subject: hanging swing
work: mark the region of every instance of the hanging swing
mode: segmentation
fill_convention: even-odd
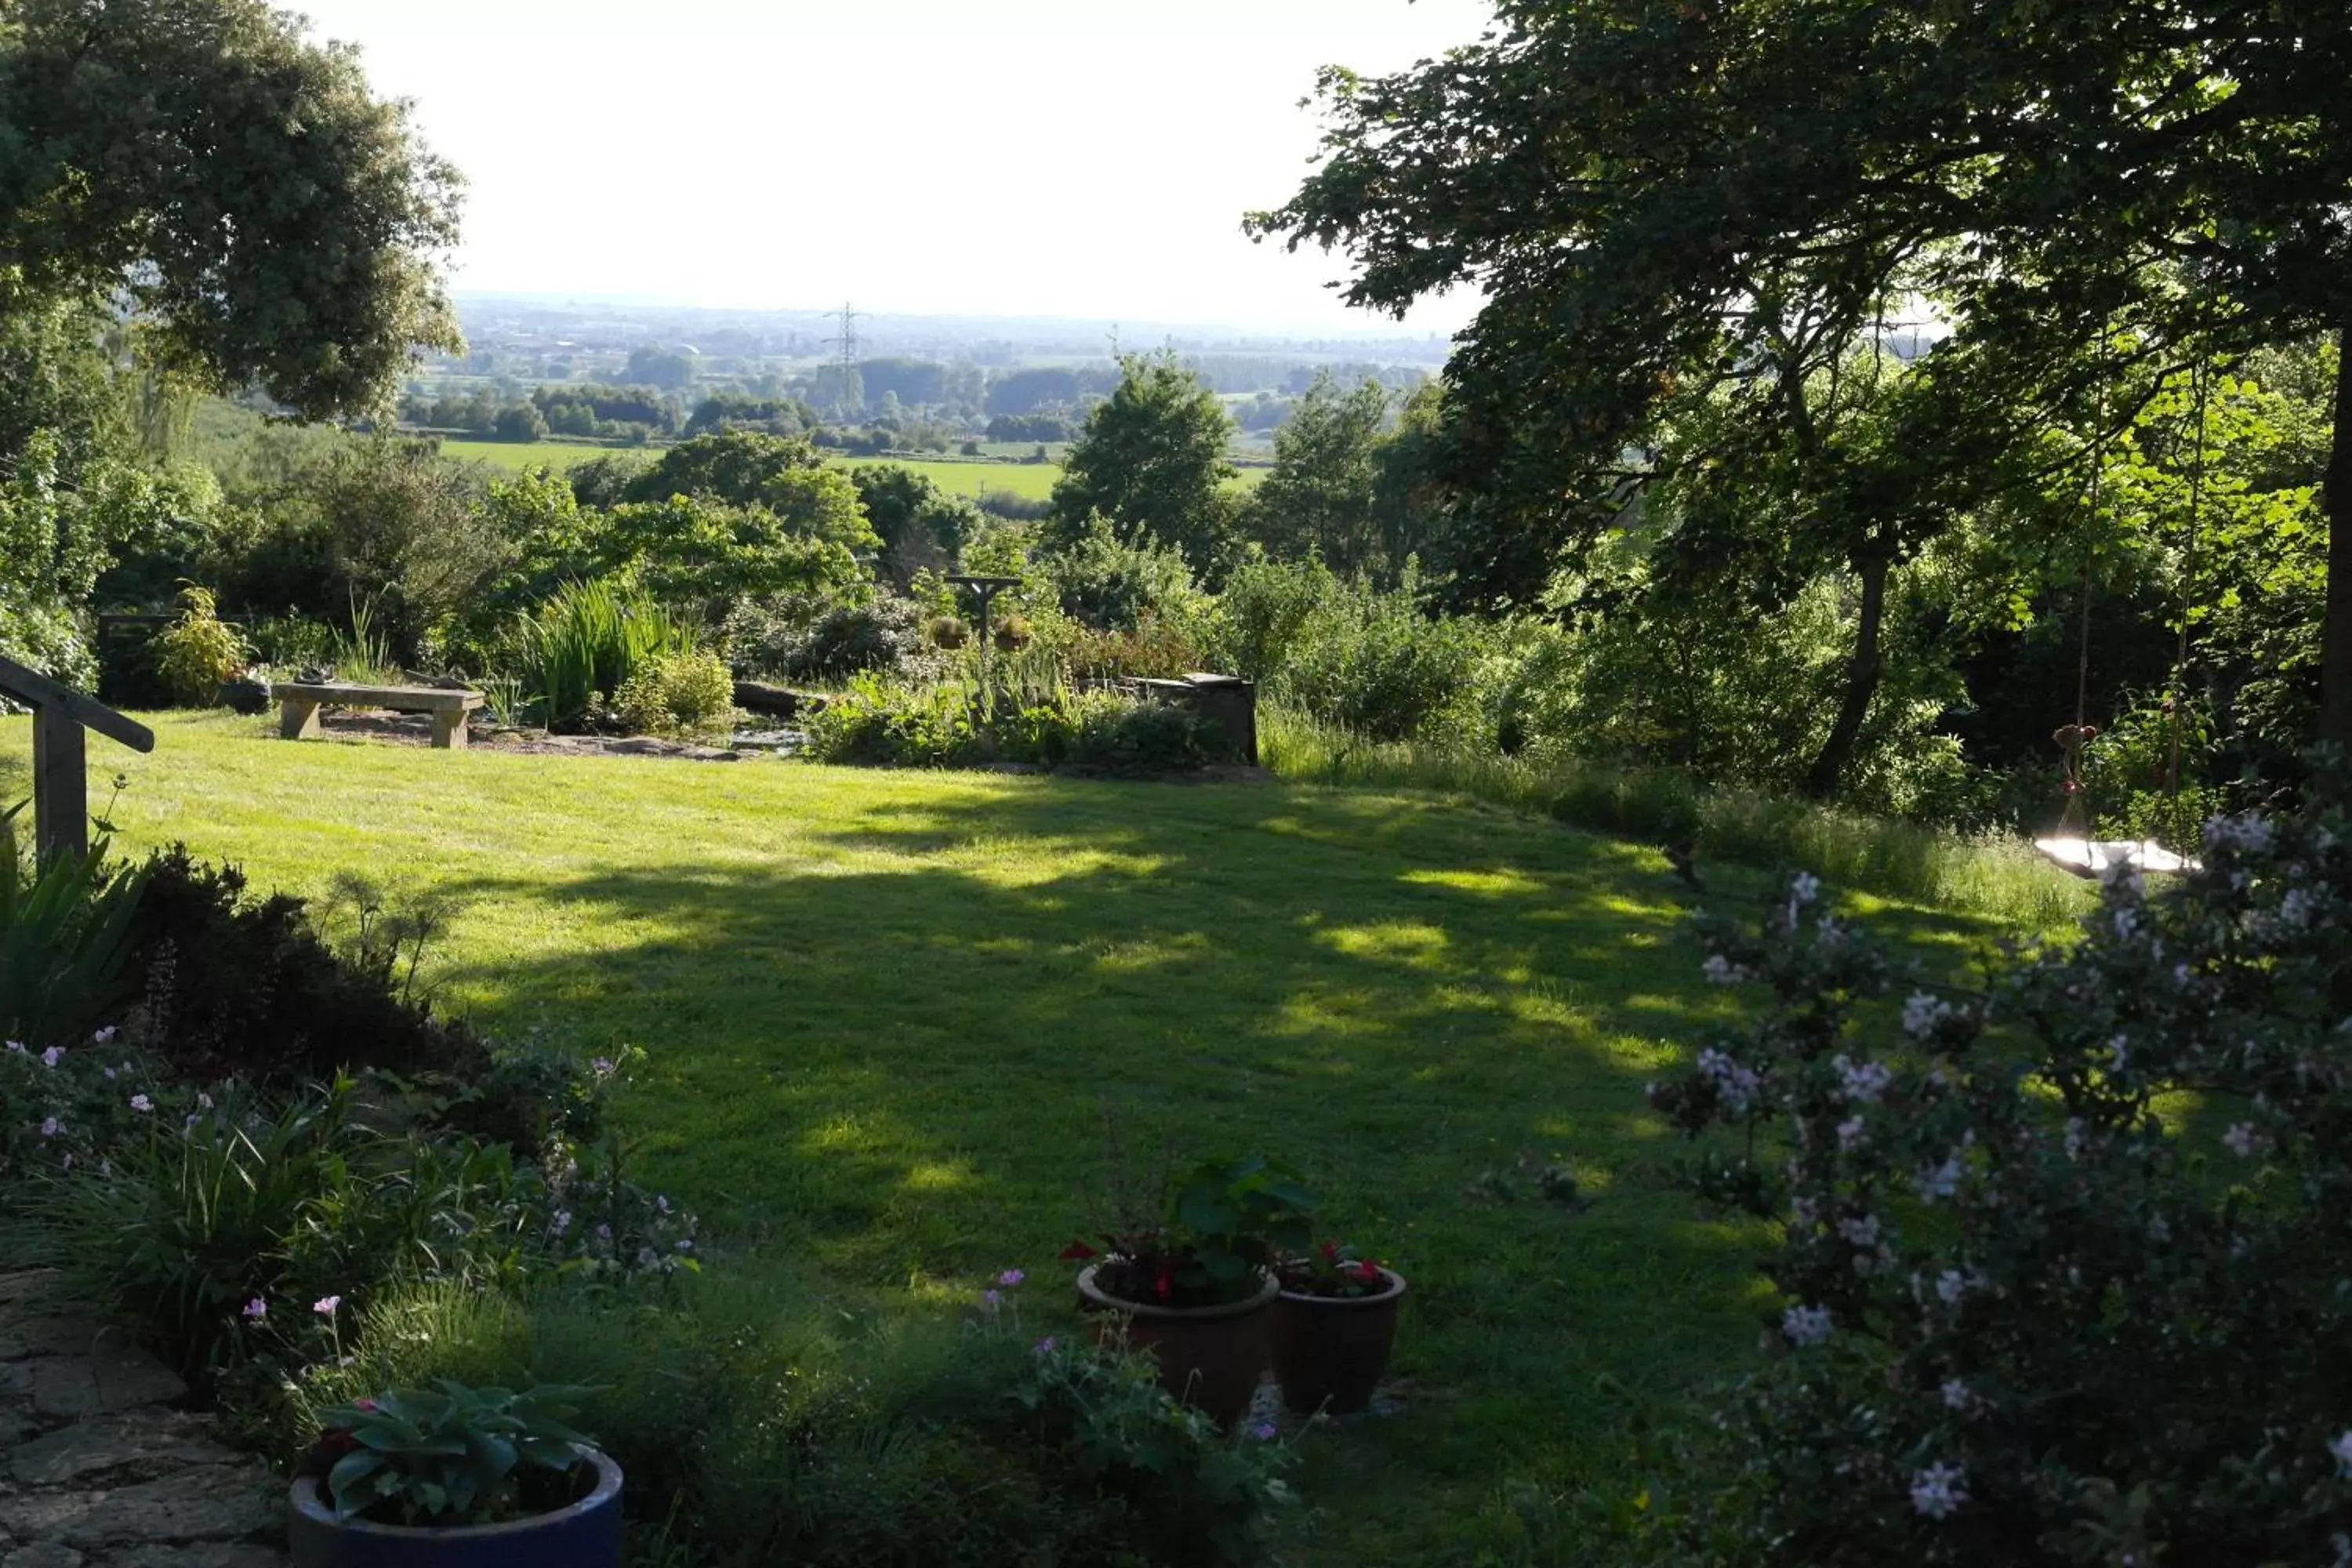
[[[2091,631],[2092,556],[2086,550],[2081,599],[2075,718],[2052,735],[2063,759],[2064,806],[2052,834],[2033,840],[2034,848],[2063,868],[2084,878],[2100,878],[2117,866],[2143,873],[2174,873],[2197,868],[2199,863],[2148,839],[2100,839],[2094,835],[2083,771],[2084,753],[2101,731],[2087,719]],[[2194,586],[2207,429],[2205,388],[2201,363],[2190,371],[2195,390],[2197,455],[2191,475],[2180,627],[2171,689],[2164,705],[2170,730],[2167,783],[2168,794],[2177,801],[2180,784],[2180,692],[2188,659],[2189,596]],[[2105,412],[2103,400],[2093,449],[2089,497],[2091,519],[2095,526],[2099,513],[2104,461]]]

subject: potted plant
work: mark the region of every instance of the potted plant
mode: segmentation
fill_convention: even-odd
[[[1280,1287],[1272,1265],[1285,1251],[1305,1245],[1315,1202],[1289,1171],[1267,1159],[1208,1161],[1168,1184],[1157,1215],[1125,1221],[1100,1235],[1101,1247],[1076,1242],[1061,1256],[1088,1263],[1076,1281],[1086,1310],[1116,1315],[1129,1342],[1156,1354],[1163,1387],[1221,1422],[1233,1423],[1247,1410],[1267,1361],[1265,1322]]]
[[[621,1472],[618,1465],[565,1423],[582,1389],[549,1386],[517,1394],[498,1388],[473,1388],[445,1379],[434,1389],[400,1390],[328,1410],[324,1430],[292,1482],[289,1533],[294,1568],[615,1568],[622,1551]]]
[[[1300,1413],[1358,1414],[1365,1410],[1391,1354],[1401,1301],[1409,1287],[1403,1277],[1377,1261],[1360,1257],[1356,1249],[1327,1239],[1312,1250],[1283,1258],[1278,1268],[1281,1288],[1270,1328],[1272,1364],[1287,1408]]]

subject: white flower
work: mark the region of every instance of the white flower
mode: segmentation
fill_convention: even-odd
[[[2116,911],[2111,920],[2116,937],[2127,941],[2134,936],[2138,927],[2140,917],[2137,910],[2127,908]]]
[[[2151,1241],[2160,1245],[2171,1239],[2168,1222],[2160,1213],[2150,1218],[2147,1227],[2147,1234]]]
[[[26,1051],[26,1046],[20,1041],[10,1039],[5,1042],[5,1050],[11,1053],[23,1054]]]
[[[2237,816],[2217,816],[2208,820],[2204,828],[2204,840],[2209,848],[2218,849],[2225,847],[2241,850],[2261,851],[2269,847],[2272,833],[2270,824],[2259,816],[2249,814]]]
[[[2265,1148],[2265,1140],[2250,1122],[2239,1122],[2231,1126],[2222,1136],[2221,1142],[2240,1158],[2254,1158]]]
[[[1956,1269],[1947,1269],[1938,1274],[1935,1283],[1937,1297],[1948,1305],[1958,1304],[1969,1289],[1971,1282],[1966,1275]]]
[[[2289,890],[2282,900],[2277,913],[2279,921],[2293,929],[2303,929],[2310,924],[2317,911],[2317,901],[2304,889],[2296,888]]]
[[[52,1046],[43,1051],[41,1058],[45,1067],[53,1068],[58,1065],[64,1053],[61,1047]]]
[[[2079,1160],[2088,1146],[2088,1137],[2084,1124],[2080,1118],[2068,1118],[2064,1130],[2064,1151],[2069,1160]]]
[[[1711,984],[1728,985],[1740,983],[1748,978],[1747,971],[1734,964],[1722,954],[1710,954],[1702,966],[1703,973]]]
[[[570,1228],[572,1217],[570,1212],[559,1210],[555,1213],[551,1223],[551,1228],[554,1235],[562,1236]]]
[[[1948,1408],[1964,1413],[1973,1408],[1976,1398],[1964,1382],[1956,1377],[1948,1379],[1942,1384],[1940,1391],[1943,1403]]]
[[[1790,1307],[1784,1311],[1782,1324],[1783,1333],[1792,1343],[1801,1347],[1811,1347],[1825,1342],[1833,1329],[1832,1315],[1826,1308],[1799,1305]]]
[[[1911,1497],[1916,1510],[1926,1517],[1938,1519],[1948,1517],[1969,1499],[1964,1484],[1965,1471],[1959,1467],[1937,1463],[1914,1474],[1911,1489]]]
[[[1799,905],[1811,904],[1819,895],[1821,885],[1819,878],[1809,872],[1799,872],[1790,883],[1790,896],[1793,902]]]
[[[1953,1009],[1942,1000],[1924,991],[1914,994],[1907,1001],[1902,1014],[1901,1027],[1914,1038],[1924,1038],[1932,1034],[1944,1019],[1951,1016]]]
[[[1954,1196],[1964,1173],[1964,1165],[1956,1151],[1946,1157],[1942,1163],[1932,1168],[1924,1168],[1914,1176],[1915,1190],[1923,1200],[1931,1203]]]
[[[1750,1107],[1761,1084],[1759,1073],[1717,1050],[1710,1047],[1701,1051],[1696,1062],[1697,1072],[1714,1084],[1719,1096],[1734,1114],[1745,1113]]]
[[[1851,1099],[1867,1103],[1877,1101],[1892,1080],[1893,1071],[1884,1064],[1873,1061],[1853,1062],[1842,1056],[1833,1059],[1833,1065],[1839,1073],[1843,1089]]]
[[[2126,1070],[2129,1063],[2129,1043],[2126,1035],[2119,1033],[2110,1038],[2108,1044],[2111,1054],[2111,1071],[2120,1073]]]
[[[1877,1246],[1881,1237],[1881,1226],[1875,1215],[1864,1215],[1841,1220],[1837,1228],[1843,1237],[1856,1247],[1868,1248]]]
[[[44,1118],[40,1127],[41,1137],[47,1138],[58,1136],[62,1130],[61,1124],[55,1116]]]
[[[93,1036],[93,1042],[100,1045],[109,1044],[114,1039],[118,1032],[116,1026],[110,1026],[98,1029]]]
[[[2340,1475],[2352,1476],[2352,1430],[2347,1430],[2326,1445],[2328,1451],[2337,1463]]]
[[[1842,1150],[1850,1152],[1859,1150],[1868,1142],[1868,1131],[1864,1123],[1858,1118],[1851,1118],[1838,1123],[1835,1131]]]

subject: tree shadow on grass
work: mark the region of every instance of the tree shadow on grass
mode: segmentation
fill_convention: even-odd
[[[1735,1363],[1753,1332],[1755,1229],[1706,1220],[1665,1177],[1680,1151],[1644,1106],[1643,1089],[1726,1005],[1696,984],[1696,952],[1675,936],[1683,914],[1640,850],[1441,806],[1271,789],[1139,795],[1044,788],[919,805],[880,805],[821,839],[843,859],[620,866],[556,881],[490,873],[445,886],[564,933],[526,962],[448,967],[447,984],[508,1026],[544,1015],[593,1042],[635,1041],[651,1052],[650,1077],[623,1108],[649,1175],[703,1206],[727,1233],[806,1251],[849,1276],[894,1284],[916,1275],[979,1279],[1013,1265],[1045,1279],[1055,1250],[1087,1226],[1102,1178],[1104,1107],[1117,1108],[1138,1154],[1266,1151],[1297,1163],[1325,1200],[1330,1226],[1399,1263],[1418,1287],[1401,1369],[1451,1415],[1411,1426],[1412,1466],[1441,1476],[1488,1479],[1531,1447],[1597,1444],[1622,1414],[1591,1394],[1603,1371],[1629,1390],[1677,1388]],[[1522,1154],[1565,1161],[1595,1201],[1579,1212],[1545,1201],[1515,1168]]]

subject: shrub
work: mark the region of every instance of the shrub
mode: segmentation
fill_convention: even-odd
[[[1149,701],[1097,705],[1085,714],[1070,758],[1084,766],[1118,773],[1153,774],[1193,770],[1206,763],[1213,754],[1220,736],[1214,727],[1190,709],[1171,703]]]
[[[477,1074],[488,1065],[483,1043],[462,1025],[436,1019],[409,996],[422,942],[432,935],[429,911],[387,919],[362,899],[354,915],[359,929],[348,955],[330,946],[309,918],[304,900],[283,894],[251,899],[240,870],[197,864],[182,845],[156,854],[145,869],[123,979],[146,1043],[176,1074],[202,1082],[231,1078],[285,1087],[348,1068],[379,1068],[404,1074]]]
[[[1210,658],[1190,629],[1147,616],[1134,628],[1123,631],[1087,631],[1081,634],[1068,654],[1070,672],[1077,679],[1173,679],[1209,668]]]
[[[639,668],[663,654],[687,649],[690,640],[656,603],[604,579],[568,584],[519,627],[526,673],[551,730],[579,725],[604,698],[618,690]]]
[[[960,618],[950,614],[932,616],[926,625],[926,635],[932,646],[948,650],[961,649],[971,639],[971,628]]]
[[[180,591],[180,616],[156,636],[158,672],[173,698],[186,707],[214,707],[219,703],[219,686],[241,669],[247,651],[238,635],[218,619],[215,596],[208,589],[191,584]]]
[[[724,661],[707,652],[675,651],[657,655],[630,676],[614,694],[614,706],[622,723],[635,732],[686,738],[724,737],[730,731],[734,713],[732,676]]]
[[[1714,1152],[1695,1169],[1701,1192],[1783,1226],[1768,1270],[1780,1300],[1767,1327],[1780,1353],[1740,1390],[1726,1420],[1734,1452],[1709,1474],[1712,1546],[1736,1557],[1834,1564],[1895,1562],[2053,1563],[2326,1562],[2339,1556],[2352,1487],[2352,1437],[2343,1396],[2352,1341],[2352,1121],[2345,1117],[2352,1036],[2341,1024],[2352,994],[2352,824],[2332,813],[2211,819],[2203,830],[2203,865],[2154,896],[2130,873],[2110,876],[2078,942],[2030,954],[1981,994],[1919,984],[1878,944],[1822,910],[1814,879],[1798,877],[1756,932],[1724,922],[1707,926],[1711,978],[1767,987],[1770,1004],[1653,1097],[1684,1129],[1733,1128],[1748,1152]],[[1876,999],[1907,993],[1897,1038],[1884,1041]]]
[[[1107,521],[1096,516],[1076,539],[1038,557],[1036,565],[1052,586],[1065,613],[1090,627],[1132,630],[1148,616],[1169,617],[1190,613],[1197,597],[1192,573],[1181,552],[1159,545],[1148,538],[1130,543],[1120,541]]]
[[[886,683],[869,674],[854,679],[849,690],[810,719],[807,754],[820,762],[887,765],[943,766],[981,759],[971,695],[961,687],[942,684],[913,687]]]
[[[799,634],[763,649],[763,668],[801,680],[842,680],[864,672],[908,674],[919,668],[925,640],[922,611],[911,601],[895,598],[877,598],[866,603],[830,605]]]

